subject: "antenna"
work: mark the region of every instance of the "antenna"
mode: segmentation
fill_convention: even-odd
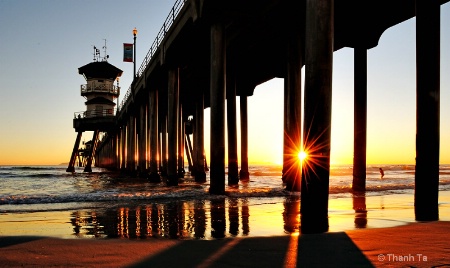
[[[104,55],[102,61],[107,61],[109,57],[109,55],[107,55],[107,45],[106,47],[107,40],[105,39],[103,39],[105,44],[102,48],[103,48]]]
[[[94,57],[93,61],[96,62],[98,61],[100,56],[99,57],[100,53],[99,49],[96,48],[96,46],[93,46],[94,51],[93,55]]]
[[[109,55],[105,54],[107,53],[106,39],[103,39],[105,43],[103,47],[102,47],[104,54],[102,58],[100,55],[100,50],[95,46],[93,46],[94,51],[93,55],[94,57],[93,61],[95,62],[102,61],[106,61],[109,59]]]

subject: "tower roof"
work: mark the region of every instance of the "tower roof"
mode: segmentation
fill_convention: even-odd
[[[116,78],[121,76],[123,71],[111,64],[106,61],[102,61],[100,62],[92,62],[88,64],[78,68],[79,74],[82,74],[86,80],[89,78],[101,78],[116,79]]]

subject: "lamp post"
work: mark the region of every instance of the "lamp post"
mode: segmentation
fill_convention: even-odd
[[[133,43],[134,51],[133,55],[134,71],[134,78],[132,79],[136,78],[136,37],[138,32],[136,28],[137,27],[135,27],[132,32],[134,37],[134,45]]]

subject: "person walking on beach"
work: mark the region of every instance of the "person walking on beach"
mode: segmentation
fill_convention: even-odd
[[[380,166],[379,170],[381,175],[381,180],[384,176],[384,172],[382,168]]]

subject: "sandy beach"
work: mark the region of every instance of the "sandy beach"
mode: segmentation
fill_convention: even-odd
[[[63,212],[48,216],[48,225],[33,215],[25,222],[25,215],[14,215],[22,217],[21,222],[6,224],[8,215],[1,215],[0,266],[6,267],[31,266],[49,266],[64,267],[71,266],[94,267],[184,267],[385,267],[425,267],[450,265],[450,248],[448,244],[450,237],[450,192],[440,191],[440,221],[432,222],[418,222],[414,221],[413,194],[397,194],[351,198],[346,197],[329,199],[329,232],[321,234],[299,234],[298,229],[300,222],[296,207],[286,221],[286,208],[282,208],[283,204],[272,203],[260,204],[250,208],[249,234],[245,236],[225,237],[221,239],[169,239],[164,237],[143,239],[109,238],[77,238],[61,234],[62,229],[54,222],[63,221]],[[289,233],[284,225],[290,222]],[[285,217],[285,222],[276,219]]]
[[[71,266],[94,267],[286,267],[429,267],[450,265],[450,247],[448,247],[450,222],[414,223],[397,227],[302,235],[243,238],[215,240],[186,241],[174,240],[86,240],[62,239],[43,237],[1,237],[0,242],[0,265],[4,267],[35,266],[47,266],[64,267]]]

